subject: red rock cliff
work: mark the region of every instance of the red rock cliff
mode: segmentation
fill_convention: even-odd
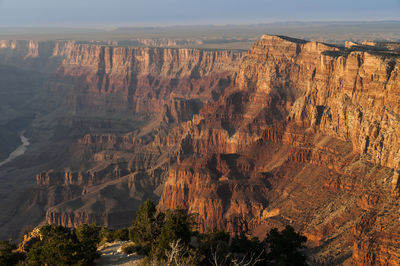
[[[69,92],[72,104],[79,105],[77,109],[84,109],[86,105],[96,105],[100,100],[93,100],[100,95],[109,94],[118,95],[119,102],[114,102],[109,106],[116,108],[121,104],[138,113],[154,113],[161,112],[168,100],[174,98],[181,98],[188,99],[197,98],[210,99],[221,94],[226,87],[233,83],[235,76],[235,71],[246,53],[227,51],[214,51],[191,49],[136,48],[78,44],[72,43],[65,43],[56,45],[53,55],[65,58],[57,71],[53,81],[50,85],[52,90],[64,91]]]
[[[183,207],[199,214],[200,230],[219,227],[234,233],[245,230],[248,234],[263,237],[269,228],[290,224],[308,236],[312,254],[322,262],[336,264],[351,260],[358,265],[372,264],[395,265],[400,260],[399,243],[399,213],[400,125],[399,56],[395,50],[376,49],[363,45],[352,44],[346,48],[278,36],[262,36],[245,59],[244,53],[187,49],[136,48],[81,44],[70,42],[47,43],[48,47],[44,49],[41,42],[0,42],[0,57],[10,60],[17,58],[29,67],[41,66],[43,71],[56,70],[48,82],[48,93],[62,99],[54,119],[63,126],[59,131],[71,129],[68,163],[72,162],[79,171],[45,171],[37,175],[38,188],[33,198],[47,208],[46,221],[70,226],[93,221],[111,226],[129,225],[140,203],[148,197],[158,200],[160,209]]]
[[[377,229],[375,223],[362,225],[369,228],[352,236],[352,226],[359,221],[360,215],[376,211],[385,217],[397,212],[397,181],[395,173],[400,167],[400,117],[400,63],[399,56],[391,51],[370,51],[365,47],[356,45],[349,48],[342,48],[324,44],[276,36],[264,36],[254,46],[239,70],[235,85],[217,102],[206,105],[194,119],[177,130],[171,130],[170,137],[175,138],[175,132],[179,130],[185,139],[176,165],[170,172],[159,204],[160,208],[174,208],[180,205],[199,214],[203,230],[208,227],[219,226],[233,232],[244,225],[236,222],[238,217],[252,228],[251,234],[264,235],[266,228],[291,224],[306,233],[310,240],[310,245],[325,245],[316,253],[326,262],[337,263],[353,257],[355,263],[389,263],[399,260],[399,250],[393,247],[400,242],[387,240],[389,232],[398,233],[399,220],[387,217],[388,227]],[[380,239],[374,245],[364,244],[376,237]],[[207,160],[201,165],[198,160]],[[383,219],[377,224],[384,225]]]
[[[179,149],[180,141],[165,143],[167,133],[171,127],[190,120],[207,102],[217,100],[227,87],[233,84],[236,72],[246,53],[229,51],[186,49],[139,48],[96,45],[71,42],[56,42],[50,50],[52,59],[62,59],[47,83],[46,99],[54,99],[60,103],[53,112],[52,120],[45,123],[57,134],[56,138],[62,139],[63,131],[67,130],[68,140],[61,140],[69,144],[63,164],[72,170],[44,170],[35,176],[38,187],[35,191],[33,200],[46,210],[46,221],[73,227],[83,222],[96,222],[113,227],[129,225],[141,201],[147,198],[158,199],[170,164],[174,162]],[[33,42],[31,48],[22,50],[17,53],[33,55],[20,60],[27,60],[34,56],[41,58],[40,42]],[[10,51],[12,45],[5,43]]]

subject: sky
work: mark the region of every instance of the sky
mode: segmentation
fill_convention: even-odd
[[[262,23],[288,21],[344,21],[367,20],[373,21],[380,20],[400,20],[400,0],[334,0],[330,1],[324,0],[0,0],[0,27],[16,26],[18,27],[53,26],[135,26],[158,25],[156,26],[187,24],[233,24]]]

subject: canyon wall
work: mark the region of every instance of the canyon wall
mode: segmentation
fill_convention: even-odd
[[[32,193],[31,204],[47,211],[45,221],[73,227],[83,222],[96,222],[113,227],[126,226],[130,224],[140,203],[147,198],[157,201],[170,164],[174,162],[180,142],[167,145],[163,143],[155,144],[153,139],[164,138],[171,127],[191,119],[207,102],[217,100],[235,80],[236,72],[246,53],[226,50],[171,49],[140,47],[124,47],[89,44],[80,44],[72,41],[48,42],[26,41],[1,41],[0,55],[6,62],[14,62],[19,66],[26,62],[33,62],[25,65],[26,69],[34,68],[46,74],[48,78],[35,103],[45,110],[41,116],[32,123],[32,132],[38,140],[50,136],[46,147],[41,149],[45,152],[47,148],[59,153],[57,161],[47,164],[55,165],[54,169],[43,169],[36,177],[37,186]],[[55,104],[46,109],[47,102]],[[53,69],[49,66],[53,64],[57,64]]]
[[[192,121],[180,127],[185,140],[176,165],[170,170],[159,204],[160,208],[184,207],[199,214],[201,230],[216,226],[232,231],[250,229],[249,234],[263,236],[268,228],[291,224],[306,234],[314,246],[324,245],[317,253],[326,262],[341,263],[352,256],[356,264],[390,263],[399,260],[398,242],[387,239],[390,233],[397,234],[399,221],[392,217],[398,204],[396,174],[399,168],[400,150],[399,142],[400,64],[399,56],[389,51],[371,51],[361,46],[346,48],[276,36],[263,36],[254,46],[239,70],[235,85],[219,101],[206,105]],[[358,217],[367,217],[372,211],[387,218],[385,228],[383,220],[364,225]],[[361,230],[351,231],[360,227],[366,227]]]
[[[98,102],[102,101],[106,106],[108,98],[119,100],[108,105],[111,112],[126,105],[127,110],[132,110],[136,113],[159,113],[169,101],[176,98],[187,99],[199,98],[208,100],[221,94],[225,88],[232,84],[235,77],[235,69],[240,63],[245,54],[228,51],[211,51],[191,49],[136,48],[122,47],[112,47],[93,45],[85,45],[69,43],[61,47],[56,47],[53,56],[61,56],[65,58],[55,74],[54,81],[50,86],[51,90],[62,90],[66,92],[73,91],[70,104],[79,105],[74,108],[80,110],[95,109]],[[106,94],[115,95],[104,98]],[[120,98],[115,99],[116,95]]]
[[[111,46],[68,42],[42,42],[0,41],[0,58],[6,62],[13,61],[18,67],[37,68],[49,77],[42,91],[44,99],[55,103],[33,122],[32,135],[39,139],[46,135],[52,144],[43,150],[58,153],[56,148],[64,144],[63,156],[46,164],[56,166],[42,169],[36,173],[36,185],[30,192],[32,210],[46,210],[44,221],[73,227],[84,222],[95,222],[113,227],[128,226],[139,206],[147,197],[157,201],[159,210],[181,207],[198,214],[199,231],[215,228],[225,229],[234,235],[243,232],[250,236],[264,237],[269,229],[290,224],[307,236],[311,254],[316,262],[338,264],[350,262],[360,265],[370,264],[395,265],[400,261],[399,243],[400,145],[400,58],[396,51],[355,44],[342,47],[279,36],[266,35],[254,44],[249,54],[241,52],[210,50]]]
[[[398,56],[394,55],[359,51],[342,51],[337,48],[314,42],[303,43],[293,42],[274,36],[266,36],[254,46],[249,57],[240,69],[238,76],[238,87],[245,90],[255,90],[269,94],[294,94],[295,101],[287,119],[309,124],[314,129],[342,140],[352,142],[354,152],[371,156],[371,160],[376,164],[396,169],[400,169],[399,138],[399,120],[400,106],[399,85],[400,81]]]

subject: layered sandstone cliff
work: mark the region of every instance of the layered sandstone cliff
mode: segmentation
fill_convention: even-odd
[[[205,100],[215,99],[219,97],[226,87],[232,84],[236,74],[236,70],[245,56],[246,52],[223,50],[206,50],[186,48],[161,48],[113,46],[90,44],[80,44],[73,41],[9,41],[1,40],[0,45],[0,58],[3,64],[15,65],[34,71],[40,71],[53,75],[48,84],[49,90],[66,97],[65,104],[77,112],[89,107],[93,110],[98,112],[107,105],[110,112],[117,110],[121,104],[128,110],[138,113],[157,113],[162,111],[166,103],[176,98],[185,99],[201,98]],[[109,95],[105,99],[104,94]]]
[[[278,36],[264,36],[254,46],[239,70],[235,86],[224,95],[218,102],[207,105],[182,131],[185,141],[180,154],[177,166],[170,171],[160,202],[160,208],[173,208],[181,206],[198,213],[202,226],[218,226],[235,232],[231,222],[239,217],[251,228],[253,234],[262,235],[268,227],[290,224],[305,232],[314,245],[326,245],[317,252],[325,259],[337,264],[349,258],[354,243],[353,259],[357,263],[388,263],[398,260],[398,250],[392,250],[396,241],[390,243],[386,234],[397,234],[398,220],[388,218],[389,227],[380,228],[379,241],[372,245],[365,243],[373,239],[377,229],[373,225],[353,236],[351,230],[361,214],[376,211],[384,215],[381,208],[385,208],[388,213],[396,212],[397,192],[396,174],[399,167],[399,103],[400,65],[399,56],[391,51],[369,51],[366,47],[354,45],[350,49]],[[208,163],[198,164],[199,158],[208,158]],[[215,158],[230,158],[224,163]]]
[[[52,141],[67,143],[66,156],[52,163],[62,169],[72,166],[72,170],[43,170],[36,176],[37,186],[32,193],[32,210],[45,209],[47,222],[73,226],[94,221],[113,227],[129,225],[140,203],[147,198],[159,200],[159,209],[182,207],[198,214],[200,231],[216,227],[225,229],[234,234],[240,232],[263,237],[269,228],[290,224],[308,236],[312,255],[320,262],[337,264],[352,260],[357,265],[369,264],[396,265],[400,259],[399,244],[400,143],[400,58],[396,50],[378,46],[352,44],[342,47],[279,36],[266,36],[257,41],[248,55],[238,52],[188,49],[140,48],[62,42],[48,43],[46,50],[41,42],[0,41],[0,57],[8,60],[19,58],[20,62],[31,62],[25,68],[40,66],[40,70],[51,75],[47,83],[45,96],[57,103],[56,110],[36,121],[37,133],[52,132]]]
[[[126,226],[130,224],[140,203],[147,198],[157,199],[160,195],[162,187],[169,165],[174,163],[181,142],[167,144],[158,142],[159,138],[165,139],[170,128],[191,119],[207,102],[217,100],[227,87],[233,84],[237,69],[246,53],[220,50],[170,49],[139,47],[123,47],[88,44],[79,44],[75,42],[55,42],[50,50],[49,60],[58,60],[59,64],[50,74],[43,97],[57,102],[58,106],[38,122],[35,130],[39,132],[47,130],[54,134],[53,146],[57,142],[67,143],[68,147],[60,167],[53,170],[45,170],[36,175],[37,187],[34,191],[32,202],[47,211],[45,221],[70,226],[75,226],[84,222],[95,222],[113,227]],[[22,60],[44,57],[40,49],[41,42],[31,42],[26,50],[21,42],[8,42],[3,45],[15,56],[25,54]],[[13,43],[22,47],[14,52]]]
[[[70,96],[70,104],[79,110],[95,109],[99,102],[108,103],[103,94],[110,94],[114,96],[107,96],[108,101],[112,101],[108,108],[111,112],[118,108],[124,107],[137,113],[160,113],[169,100],[176,98],[189,99],[200,98],[209,100],[222,94],[225,88],[233,83],[236,68],[241,63],[244,53],[228,51],[213,51],[190,49],[175,49],[114,47],[94,45],[85,45],[69,43],[55,48],[53,56],[61,56],[65,58],[55,74],[54,81],[50,86],[51,90],[62,90]],[[77,90],[80,95],[75,95]],[[68,94],[72,90],[72,94]]]

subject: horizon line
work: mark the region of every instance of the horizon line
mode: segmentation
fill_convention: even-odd
[[[176,23],[172,22],[171,24],[166,23],[144,24],[126,24],[122,23],[116,24],[82,24],[78,25],[76,24],[44,25],[37,25],[33,26],[27,25],[11,25],[7,26],[3,25],[0,25],[0,29],[75,29],[108,30],[142,28],[147,28],[149,29],[154,28],[193,27],[210,26],[217,27],[240,26],[257,26],[279,24],[284,24],[286,23],[291,24],[314,23],[361,23],[400,23],[400,18],[398,19],[377,19],[349,20],[284,20],[268,21],[235,23],[229,22],[223,22],[219,23],[213,22],[199,22],[190,24],[186,23]]]

